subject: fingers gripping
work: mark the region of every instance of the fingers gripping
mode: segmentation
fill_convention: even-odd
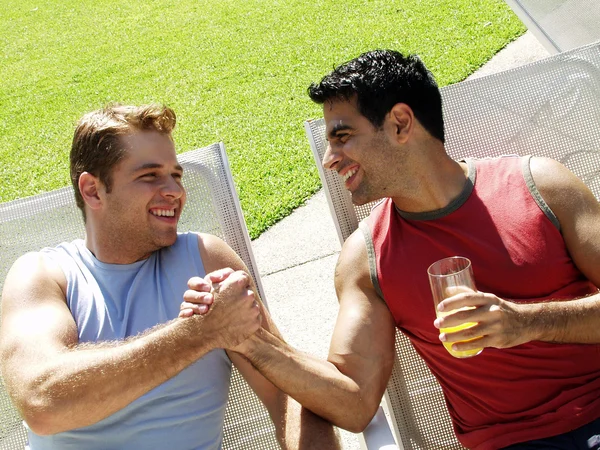
[[[248,274],[242,271],[234,271],[229,270],[221,271],[221,275],[227,275],[221,282],[215,282],[220,276],[190,279],[189,285],[200,290],[190,288],[184,295],[184,300],[181,304],[179,318],[189,317],[195,314],[201,314],[205,316],[203,325],[217,342],[216,346],[223,348],[233,348],[256,332],[262,323],[261,307],[252,289],[251,279]]]

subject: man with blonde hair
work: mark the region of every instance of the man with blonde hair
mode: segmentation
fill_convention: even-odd
[[[262,327],[278,335],[241,260],[222,240],[208,234],[177,233],[177,224],[187,196],[182,184],[183,170],[178,162],[171,133],[177,120],[172,109],[154,105],[137,107],[116,105],[84,115],[76,128],[71,151],[71,176],[77,204],[84,214],[86,238],[21,256],[10,270],[3,289],[1,340],[2,372],[8,392],[26,422],[31,450],[129,448],[220,449],[232,361],[269,410],[283,448],[338,448],[337,438],[331,426],[294,402],[259,374],[243,357],[230,351]],[[185,299],[204,303],[202,315],[177,319],[180,304]],[[212,283],[220,283],[218,290],[209,293]]]

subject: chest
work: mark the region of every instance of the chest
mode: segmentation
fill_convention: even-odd
[[[375,237],[376,259],[379,282],[385,298],[399,326],[419,327],[425,323],[431,324],[436,317],[426,269],[435,261],[450,256],[463,256],[471,259],[477,290],[493,293],[500,297],[520,301],[537,300],[559,290],[581,276],[570,258],[560,232],[538,208],[524,208],[518,215],[508,208],[490,208],[480,201],[441,219],[428,221],[409,221],[393,215],[389,216],[385,232]],[[437,331],[430,326],[432,333]]]
[[[68,283],[67,302],[78,328],[80,342],[92,342],[123,339],[140,333],[159,324],[167,322],[177,317],[183,294],[187,289],[187,281],[193,276],[200,274],[202,269],[190,264],[168,270],[160,260],[151,261],[132,271],[97,271],[93,273],[85,267],[79,267],[70,274]]]

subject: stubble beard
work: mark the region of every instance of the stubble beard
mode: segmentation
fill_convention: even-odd
[[[351,197],[352,203],[356,206],[361,206],[366,204],[374,200],[368,193],[362,191],[367,191],[367,189],[363,189],[363,185],[360,185],[356,190],[351,192]]]
[[[383,133],[379,133],[374,136],[369,144],[370,150],[379,154],[379,162],[370,164],[367,168],[363,166],[363,178],[358,187],[351,193],[353,205],[361,206],[371,202],[377,201],[383,198],[392,196],[389,187],[393,184],[392,179],[395,175],[389,172],[387,160],[398,157],[397,149],[392,146]]]
[[[171,246],[176,242],[177,236],[177,229],[161,230],[147,221],[132,221],[124,223],[120,223],[116,221],[111,228],[108,238],[112,241],[112,246],[113,251],[119,254],[130,255],[135,258],[142,259],[163,248]]]

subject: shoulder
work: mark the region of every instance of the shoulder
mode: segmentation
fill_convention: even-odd
[[[367,258],[367,246],[363,230],[359,228],[352,233],[346,240],[342,246],[342,249],[340,253],[340,261],[349,263],[351,264],[363,261]]]
[[[562,164],[549,158],[531,157],[530,166],[532,178],[539,193],[558,219],[563,235],[567,237],[570,230],[574,230],[577,223],[591,223],[596,220],[600,214],[600,206],[596,198],[583,181]]]
[[[29,300],[41,299],[52,293],[55,297],[59,297],[66,302],[67,281],[64,273],[59,265],[41,252],[33,252],[25,254],[16,260],[9,271],[3,286],[2,297],[3,310],[9,303],[13,303],[26,306]]]
[[[573,181],[578,179],[572,172],[559,162],[553,159],[545,157],[531,157],[529,160],[529,165],[531,174],[535,181],[538,188],[542,188],[551,189],[557,186],[565,187],[573,183]]]
[[[190,233],[190,236],[194,236],[197,242],[199,250],[213,256],[218,253],[228,253],[229,251],[233,251],[229,246],[224,240],[214,235],[206,233]]]
[[[7,276],[5,285],[12,282],[23,283],[32,283],[42,278],[53,281],[60,285],[66,291],[66,277],[59,264],[53,259],[43,252],[29,252],[18,258],[13,264]]]
[[[347,238],[342,247],[335,270],[335,275],[336,289],[343,289],[349,285],[357,286],[366,289],[373,289],[373,285],[371,281],[367,245],[364,233],[361,229],[357,229]]]
[[[582,202],[590,201],[593,196],[591,192],[583,182],[565,166],[557,161],[549,158],[541,157],[532,157],[530,160],[530,169],[532,177],[536,187],[544,199],[552,210],[568,208]]]
[[[241,259],[229,245],[222,239],[214,235],[206,233],[194,233],[197,239],[199,251],[207,273],[226,267],[229,267],[235,270],[247,270]]]
[[[24,254],[13,264],[5,281],[2,293],[2,308],[0,334],[0,351],[3,369],[18,373],[24,367],[31,367],[32,358],[39,358],[40,352],[47,356],[50,349],[64,350],[78,342],[77,328],[73,317],[67,305],[66,292],[66,279],[59,265],[42,252]]]

